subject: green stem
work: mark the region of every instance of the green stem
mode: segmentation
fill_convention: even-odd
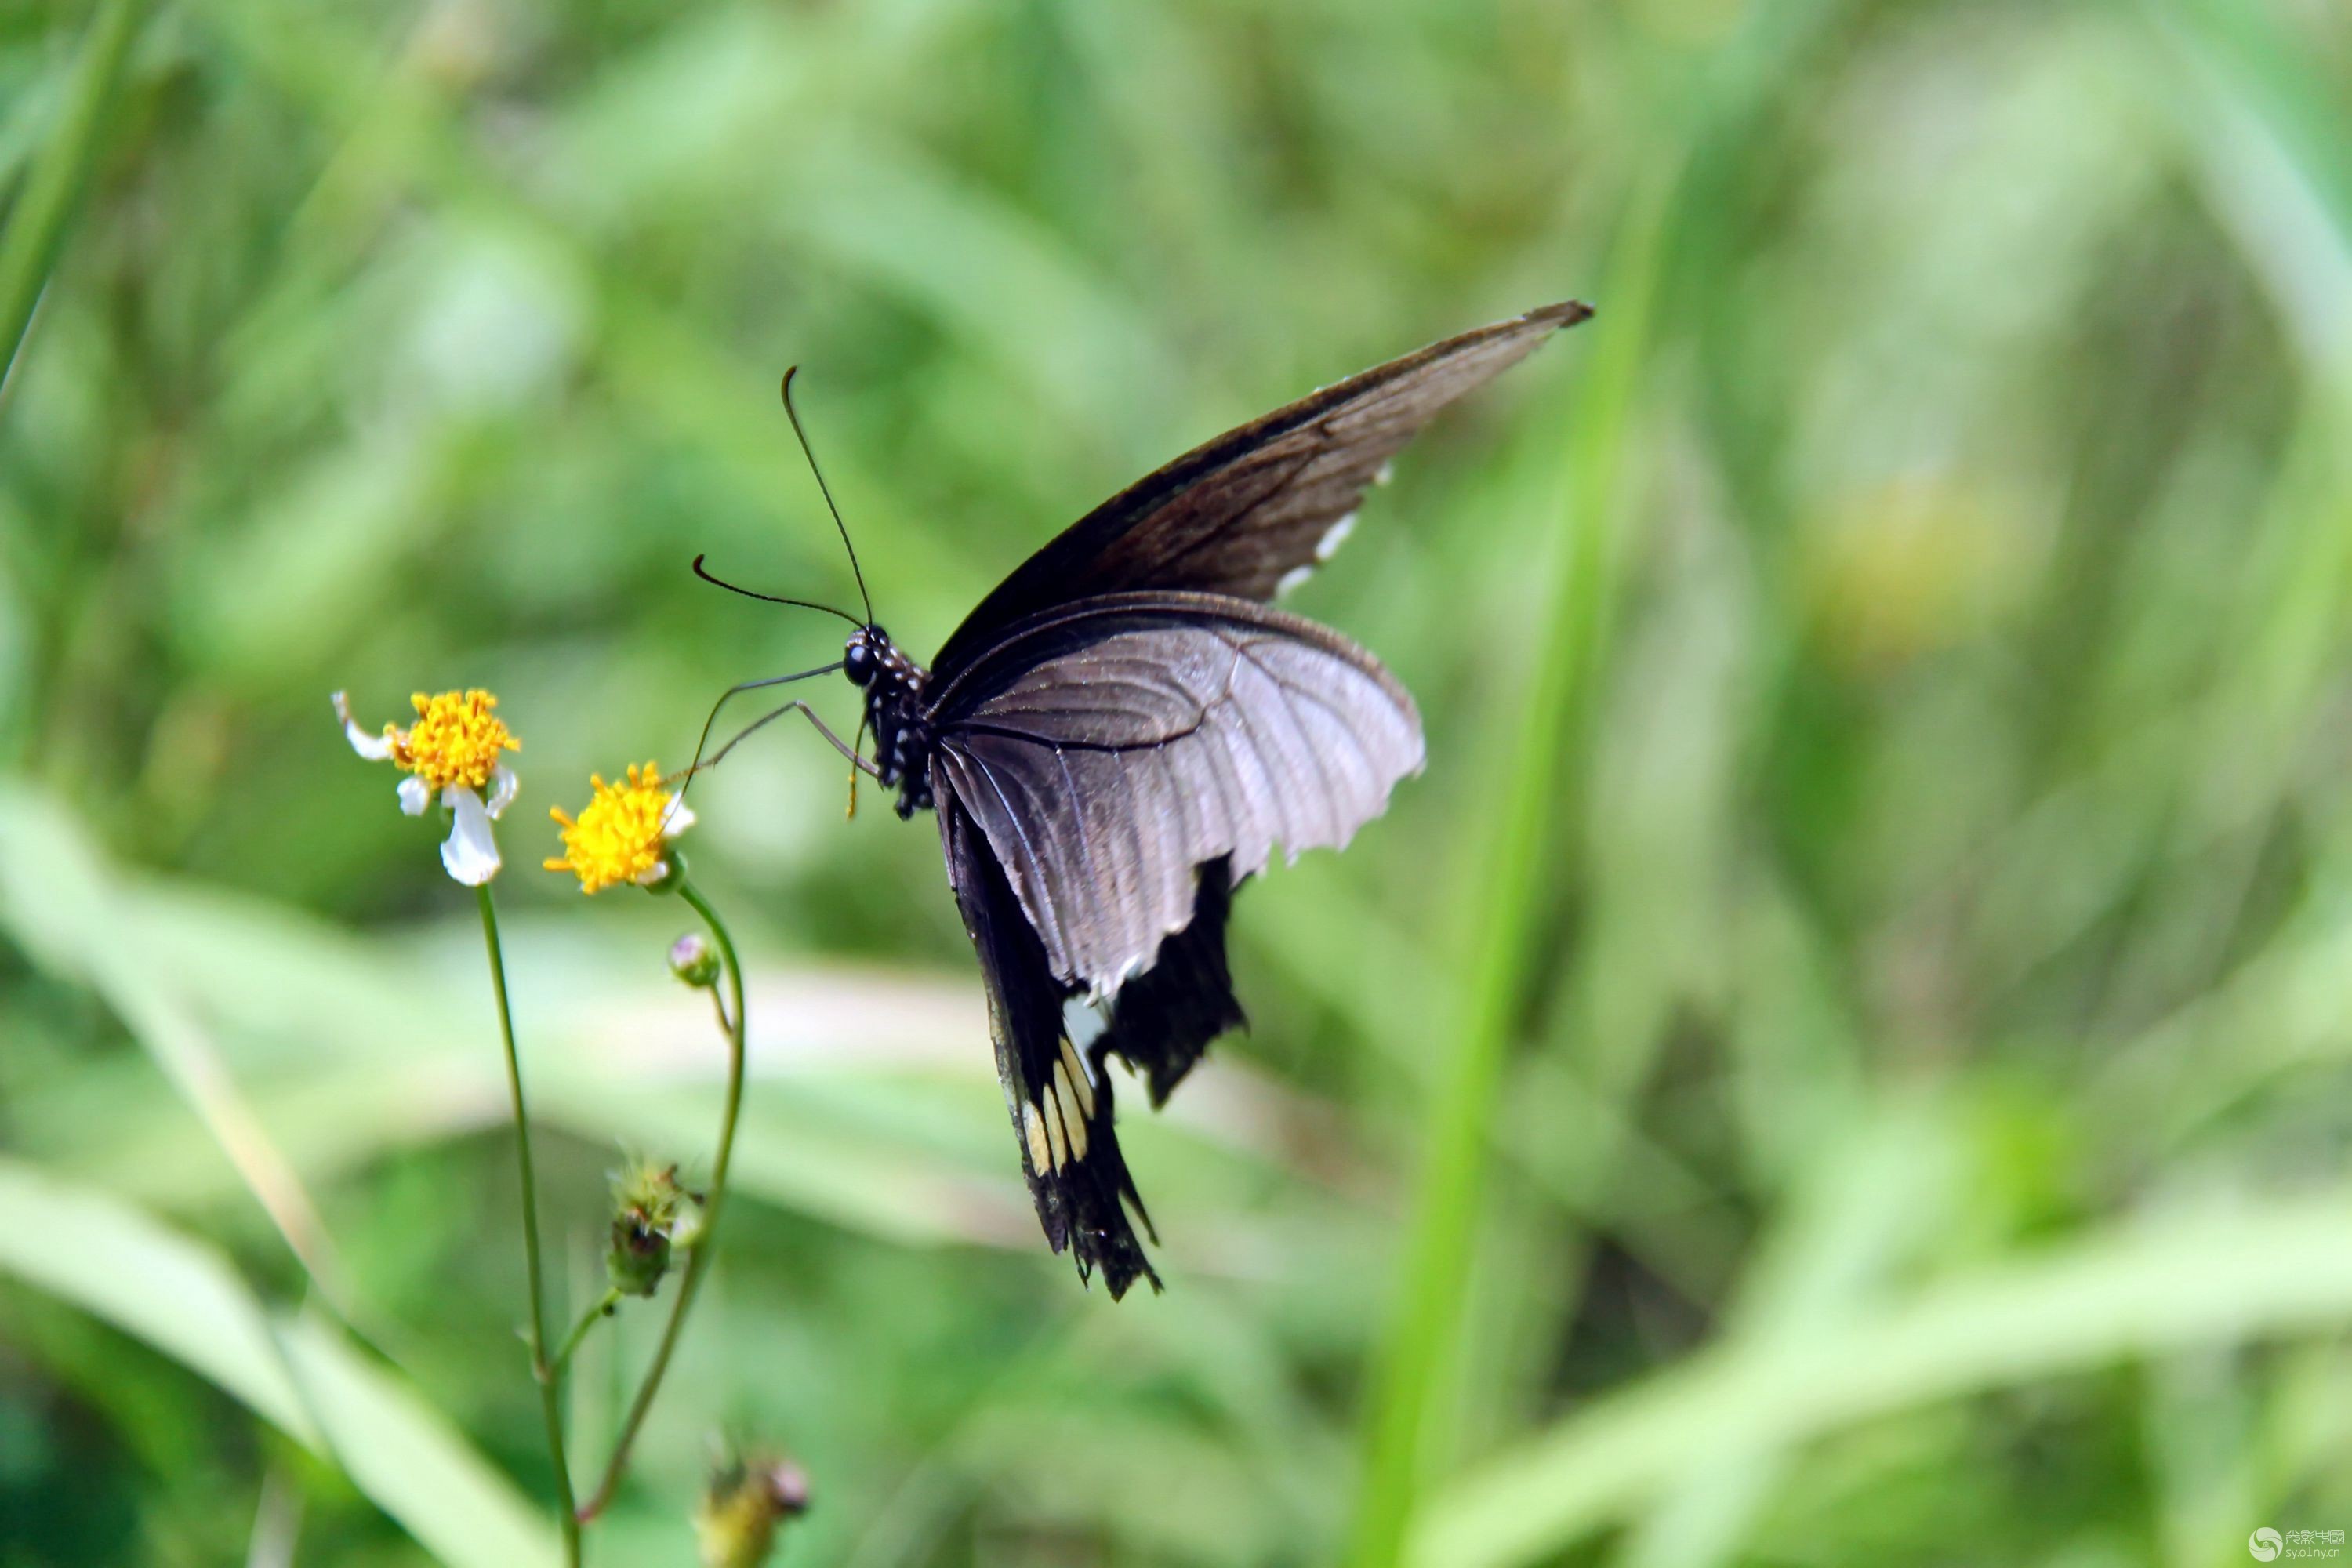
[[[559,1383],[548,1357],[541,1256],[531,1143],[499,928],[489,889],[487,882],[476,888],[495,994],[516,1130],[530,1304],[529,1336],[532,1373],[539,1389],[560,1507],[559,1520],[567,1568],[577,1568],[582,1560],[580,1532],[563,1436]]]
[[[603,1296],[587,1310],[574,1324],[552,1359],[551,1370],[558,1381],[564,1375],[572,1356],[595,1323],[609,1313],[621,1300],[621,1291],[609,1286]]]
[[[710,1260],[723,1201],[742,1093],[745,1062],[745,1010],[742,972],[731,938],[718,914],[689,882],[680,880],[676,890],[705,921],[719,950],[733,1007],[720,1012],[730,1052],[728,1079],[717,1152],[700,1233],[693,1248],[660,1342],[620,1430],[614,1448],[594,1493],[578,1510],[581,1521],[593,1520],[609,1502],[625,1468],[631,1447],[656,1395]]]
[[[106,110],[121,78],[142,6],[138,0],[107,0],[91,25],[52,137],[37,157],[0,247],[0,383],[5,384],[85,185],[107,126]]]

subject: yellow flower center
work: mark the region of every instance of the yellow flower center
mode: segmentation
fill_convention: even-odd
[[[565,855],[543,861],[546,869],[576,873],[584,892],[593,894],[608,886],[648,879],[662,865],[667,853],[666,826],[672,800],[654,763],[630,766],[625,784],[614,784],[592,774],[593,798],[575,819],[560,808],[551,808],[551,816],[561,826]]]
[[[411,697],[418,719],[405,732],[388,726],[385,732],[393,746],[393,759],[397,765],[425,780],[436,795],[453,784],[478,791],[487,787],[504,751],[520,749],[520,742],[493,711],[498,700],[488,690],[477,689]]]

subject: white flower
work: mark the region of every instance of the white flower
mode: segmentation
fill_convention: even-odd
[[[451,878],[467,886],[482,886],[496,875],[501,864],[490,825],[514,799],[519,786],[516,775],[502,761],[503,752],[520,749],[520,742],[495,714],[496,698],[485,690],[413,695],[417,719],[405,731],[387,724],[380,733],[371,733],[355,723],[343,692],[333,693],[333,708],[355,752],[368,761],[391,761],[405,773],[396,791],[402,811],[408,816],[422,816],[436,797],[452,816],[452,831],[441,848],[444,865]]]

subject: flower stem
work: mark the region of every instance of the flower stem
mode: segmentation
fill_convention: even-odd
[[[597,1321],[610,1313],[621,1300],[621,1292],[615,1288],[608,1287],[600,1299],[590,1306],[575,1323],[552,1358],[551,1370],[558,1380],[565,1374],[572,1356]]]
[[[581,1559],[580,1530],[564,1444],[558,1378],[548,1358],[541,1258],[531,1143],[499,929],[488,885],[484,883],[477,890],[502,1037],[516,1131],[530,1303],[529,1337],[532,1373],[539,1389],[560,1507],[559,1521],[567,1568],[578,1568]]]
[[[745,1063],[745,1008],[742,973],[738,955],[725,924],[690,882],[680,879],[676,890],[707,923],[719,950],[732,1006],[720,1013],[730,1053],[727,1085],[718,1146],[700,1233],[694,1245],[660,1342],[622,1426],[615,1446],[594,1493],[577,1510],[580,1521],[591,1521],[608,1504],[624,1471],[635,1437],[658,1389],[712,1255],[713,1244],[725,1194],[728,1172],[742,1095]]]

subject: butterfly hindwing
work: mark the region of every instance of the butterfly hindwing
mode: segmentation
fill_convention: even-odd
[[[939,797],[942,838],[951,885],[983,974],[998,1068],[1033,1200],[1053,1251],[1071,1250],[1083,1279],[1099,1268],[1115,1300],[1139,1276],[1158,1290],[1160,1283],[1132,1229],[1123,1202],[1149,1223],[1118,1146],[1110,1078],[1070,1043],[1064,1024],[1065,987],[1055,981],[1038,938],[1022,912],[987,841],[957,802],[943,794]]]
[[[1164,940],[1151,965],[1123,984],[1112,1000],[1105,1030],[1091,1047],[1096,1061],[1115,1053],[1145,1077],[1153,1108],[1159,1108],[1214,1038],[1232,1028],[1245,1026],[1247,1020],[1233,991],[1226,956],[1226,928],[1233,892],[1228,858],[1221,858],[1201,867],[1191,923]]]
[[[1375,658],[1336,633],[1276,609],[1213,595],[1134,594],[1089,600],[1017,629],[984,661],[947,685],[930,713],[936,730],[934,774],[958,795],[988,841],[1059,983],[1107,1001],[1194,919],[1198,867],[1226,858],[1234,883],[1262,869],[1276,844],[1291,858],[1309,848],[1343,846],[1358,826],[1383,810],[1393,784],[1423,763],[1421,721],[1409,696]]]

